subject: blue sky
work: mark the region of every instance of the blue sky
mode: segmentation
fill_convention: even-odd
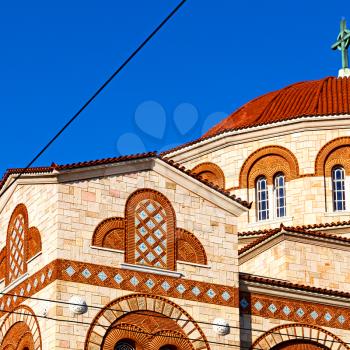
[[[329,49],[337,37],[341,17],[346,16],[350,25],[350,6],[348,1],[303,0],[281,1],[189,0],[180,11],[109,86],[98,98],[39,160],[35,165],[48,165],[53,161],[58,164],[113,156],[145,150],[159,150],[197,138],[212,124],[244,103],[257,96],[298,81],[317,79],[331,75],[336,75],[341,63],[340,54]],[[0,112],[1,116],[0,159],[0,174],[7,168],[24,166],[147,35],[177,4],[178,0],[102,0],[18,1],[1,1],[0,16]]]

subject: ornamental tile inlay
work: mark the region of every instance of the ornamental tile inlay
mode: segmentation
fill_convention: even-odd
[[[226,291],[222,293],[222,298],[226,301],[228,301],[230,299],[231,295]]]
[[[329,313],[330,312],[327,312],[324,317],[326,321],[330,322],[329,321],[333,318],[332,317]]]
[[[115,279],[116,283],[120,284],[123,280],[122,276],[119,274],[118,274],[114,276],[114,281]]]
[[[210,298],[214,298],[216,294],[211,288],[207,291],[206,295],[207,294]]]
[[[259,311],[263,308],[263,306],[258,300],[254,305],[255,309]]]
[[[196,286],[192,288],[192,293],[197,296],[200,294],[200,291],[198,287]]]
[[[74,268],[72,266],[68,266],[66,269],[66,273],[70,276],[72,276],[75,272]]]
[[[164,281],[161,286],[164,290],[164,291],[168,291],[170,288],[170,286],[168,282]]]
[[[85,278],[89,278],[91,275],[90,271],[86,268],[86,269],[83,270],[82,274]]]
[[[102,271],[98,273],[98,277],[102,282],[106,280],[107,278],[107,276],[104,271]]]
[[[302,308],[299,308],[296,312],[299,317],[303,317],[305,313]]]
[[[147,287],[150,289],[152,289],[155,285],[155,284],[152,279],[148,279],[146,282]]]
[[[319,314],[315,311],[312,311],[310,314],[310,315],[315,321],[317,319],[318,315]]]
[[[273,313],[275,313],[277,309],[275,305],[274,304],[270,304],[272,305],[269,305],[268,309]]]
[[[183,294],[185,292],[186,288],[181,284],[180,284],[175,288],[177,289],[179,293]]]
[[[246,308],[249,304],[247,300],[244,298],[240,300],[240,304],[242,308]]]
[[[288,306],[284,306],[283,309],[283,313],[288,316],[289,315],[291,311],[289,307]]]

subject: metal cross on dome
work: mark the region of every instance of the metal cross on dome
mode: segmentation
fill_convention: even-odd
[[[333,44],[331,48],[334,50],[337,49],[341,51],[342,53],[342,68],[344,69],[349,68],[348,57],[348,49],[350,42],[350,30],[346,28],[346,22],[344,18],[341,20],[340,27],[340,33],[338,34],[337,41]]]

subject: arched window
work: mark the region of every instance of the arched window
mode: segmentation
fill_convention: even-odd
[[[126,205],[126,216],[127,220],[126,235],[126,263],[137,264],[153,267],[174,270],[175,268],[175,230],[176,224],[175,213],[168,199],[162,194],[154,190],[148,189],[142,189],[134,192],[129,198]]]
[[[135,350],[135,346],[134,342],[133,342],[129,340],[121,340],[120,342],[119,340],[117,344],[116,344],[114,349],[117,350]]]
[[[28,223],[28,215],[26,207],[22,204],[19,204],[15,209],[12,215],[8,226],[7,237],[7,268],[6,285],[10,283],[18,278],[27,272],[27,245]]]
[[[285,181],[285,177],[283,173],[277,173],[274,178],[274,193],[276,209],[276,215],[278,218],[281,217],[285,217],[286,215],[286,196]]]
[[[268,193],[268,189],[266,177],[262,176],[257,179],[256,184],[256,201],[257,217],[259,221],[269,219],[269,212]]]
[[[138,203],[135,210],[135,224],[136,232],[135,239],[136,243],[135,256],[135,261],[139,264],[153,266],[161,268],[166,268],[167,264],[167,216],[165,211],[161,204],[151,199],[147,199]]]
[[[340,166],[337,166],[332,169],[332,181],[333,203],[333,210],[336,211],[342,211],[346,209],[345,200],[345,173],[344,168]]]

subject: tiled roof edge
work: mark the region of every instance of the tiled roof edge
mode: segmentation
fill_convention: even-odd
[[[341,291],[323,288],[309,286],[307,285],[299,284],[287,281],[283,281],[265,277],[256,276],[244,273],[240,273],[240,280],[259,283],[267,285],[298,290],[316,293],[328,295],[332,296],[350,298],[350,293]]]
[[[313,224],[298,226],[293,227],[296,229],[308,230],[312,229],[325,228],[337,227],[350,225],[350,220],[347,221],[326,223],[314,224]],[[250,231],[240,232],[239,231],[238,236],[242,237],[247,236],[251,236],[258,235],[267,234],[273,229],[266,229],[264,230]]]
[[[339,241],[344,242],[350,243],[350,238],[342,237],[322,232],[309,231],[301,228],[293,227],[285,227],[282,223],[279,228],[273,229],[261,237],[258,238],[244,247],[239,250],[238,253],[240,255],[255,247],[269,238],[283,231],[294,233],[299,233],[314,237],[331,239]]]

